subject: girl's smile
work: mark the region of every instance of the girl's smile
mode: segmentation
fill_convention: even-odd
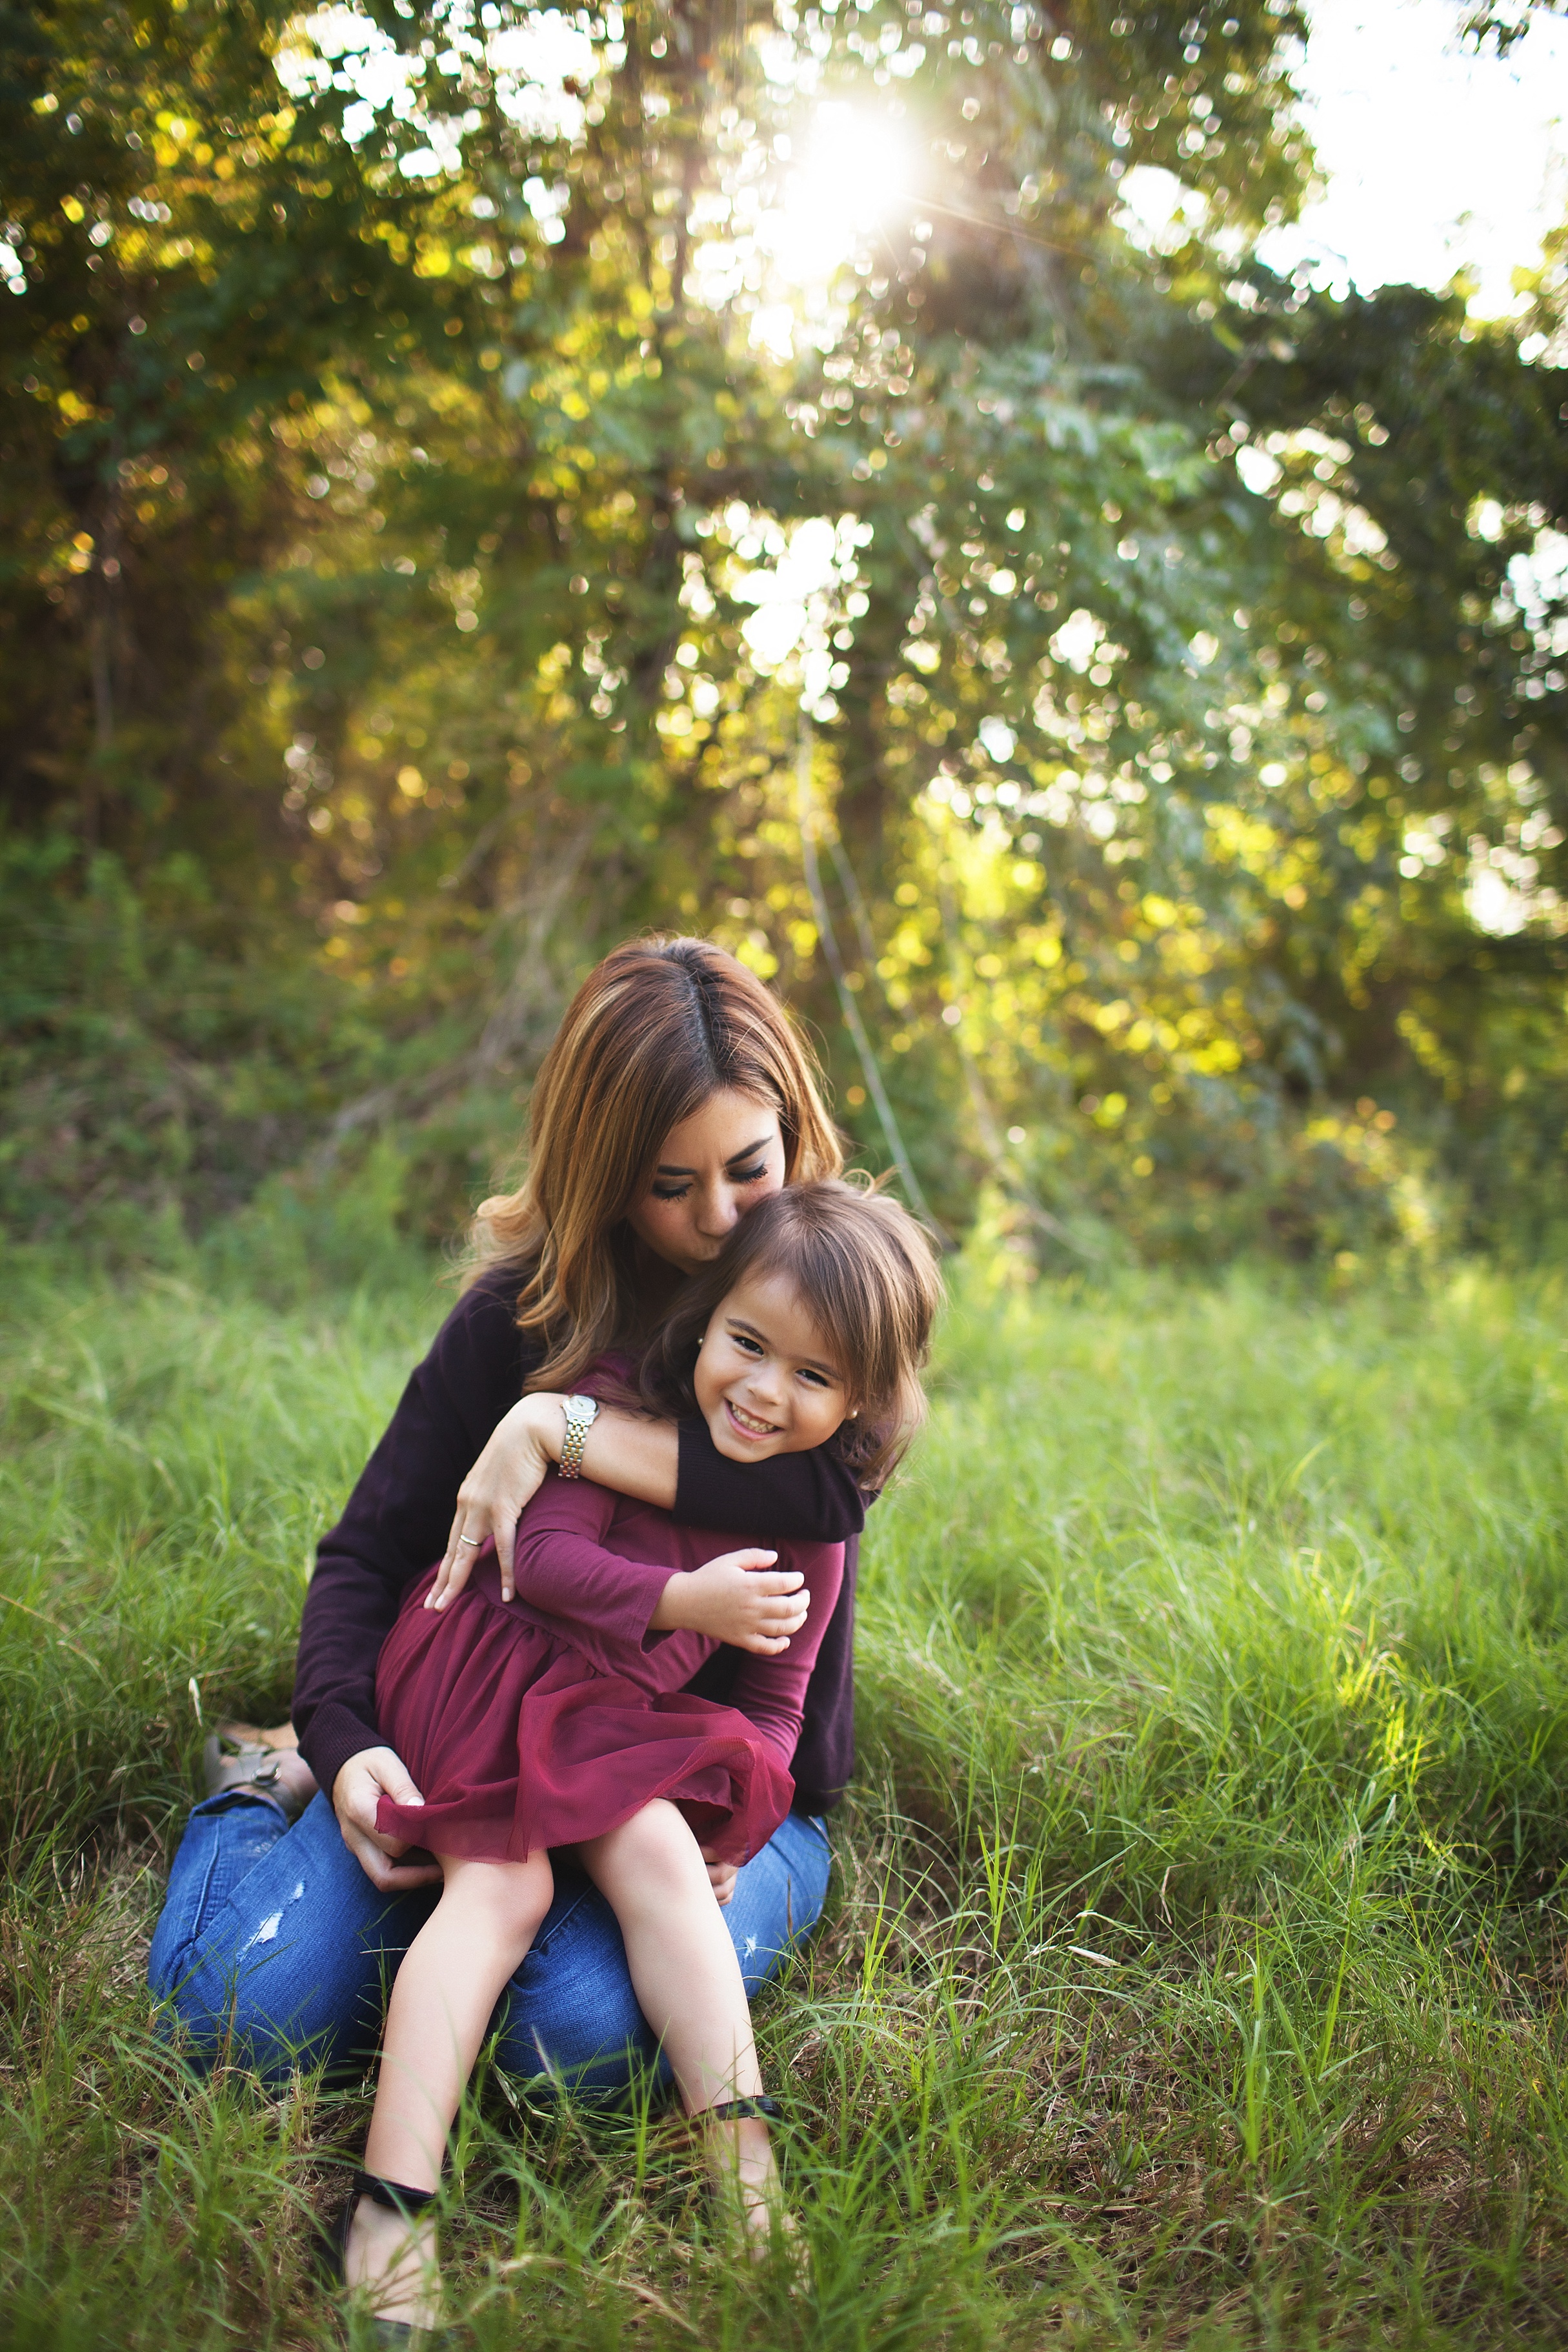
[[[774,1425],[745,1412],[732,1401],[726,1399],[725,1410],[742,1434],[748,1437],[763,1438],[775,1433]]]
[[[745,1277],[721,1303],[703,1334],[694,1376],[695,1395],[717,1449],[731,1460],[752,1461],[814,1448],[833,1434],[852,1409],[847,1386],[831,1346],[805,1310],[794,1284],[782,1275]]]

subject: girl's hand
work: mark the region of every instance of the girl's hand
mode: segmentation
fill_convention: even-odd
[[[446,1551],[424,1607],[441,1612],[466,1586],[475,1560],[488,1539],[494,1541],[500,1564],[502,1599],[509,1601],[514,1595],[514,1536],[518,1519],[559,1454],[564,1430],[562,1395],[541,1391],[522,1399],[498,1423],[479,1459],[461,1484]]]
[[[672,1575],[650,1620],[651,1631],[688,1630],[761,1655],[776,1655],[789,1647],[789,1637],[805,1622],[811,1599],[801,1573],[773,1569],[777,1555],[773,1550],[745,1549],[718,1557],[697,1570]]]

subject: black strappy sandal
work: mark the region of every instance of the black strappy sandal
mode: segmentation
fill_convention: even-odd
[[[786,2111],[782,2102],[770,2095],[758,2095],[719,2103],[692,2116],[689,2119],[695,2125],[710,2119],[720,2124],[750,2119],[776,2123],[784,2119]],[[798,2273],[805,2256],[794,2221],[781,2206],[769,2206],[768,2240],[775,2248],[782,2243],[788,2260],[794,2263]],[[709,2182],[705,2194],[710,2205],[717,2206],[721,2194],[717,2179]],[[750,2233],[752,2226],[748,2220],[746,2226]]]
[[[780,2121],[785,2113],[782,2103],[772,2095],[739,2098],[718,2104],[691,2116],[693,2122],[710,2120],[720,2122],[750,2119]]]
[[[439,2199],[440,2190],[424,2191],[358,2169],[352,2178],[349,2193],[330,2234],[323,2232],[320,2240],[322,2265],[330,2284],[343,2286],[347,2242],[360,2198],[368,2197],[376,2204],[399,2213],[406,2221],[415,2221]],[[416,2329],[410,2323],[374,2317],[370,2323],[371,2341],[384,2352],[405,2352],[420,2340],[435,2347],[448,2340],[446,2329]]]

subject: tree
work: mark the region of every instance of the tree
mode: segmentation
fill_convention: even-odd
[[[1489,1019],[1441,1013],[1472,996],[1542,1031],[1528,1069],[1556,1070],[1542,1024],[1556,979],[1542,866],[1516,945],[1477,931],[1470,842],[1551,855],[1551,762],[1520,751],[1507,707],[1546,675],[1497,602],[1510,563],[1560,503],[1550,372],[1426,297],[1334,305],[1247,259],[1257,231],[1297,204],[1311,166],[1281,61],[1299,16],[1276,6],[721,12],[668,6],[588,16],[400,1],[314,16],[194,7],[10,16],[12,278],[1,356],[14,546],[0,647],[22,716],[6,790],[26,843],[56,832],[54,907],[79,889],[79,847],[100,844],[141,886],[193,853],[211,912],[170,908],[157,937],[206,932],[209,955],[310,971],[318,1034],[310,1106],[275,1144],[434,1118],[430,1155],[477,1182],[572,971],[613,932],[649,919],[702,923],[782,981],[828,1043],[843,1103],[872,1158],[892,1148],[864,1099],[881,1084],[949,1222],[996,1175],[1039,1232],[1107,1219],[1191,1241],[1237,1197],[1257,1205],[1332,1097],[1378,1096],[1332,1139],[1348,1190],[1388,1194],[1384,1094],[1408,1114],[1491,1054]],[[1152,245],[1120,200],[1132,168],[1180,175],[1188,226]],[[895,183],[858,237],[812,198],[824,177],[853,204],[848,138]],[[269,1069],[291,1055],[249,983],[213,1031]],[[789,277],[768,248],[794,204],[835,266]],[[172,1003],[142,1019],[151,1072],[191,1049]],[[870,1071],[838,1022],[841,992],[869,1009]],[[30,1085],[55,1034],[31,1013]]]

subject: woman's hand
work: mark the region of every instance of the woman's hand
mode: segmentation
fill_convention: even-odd
[[[442,1875],[438,1864],[402,1865],[397,1859],[408,1850],[407,1842],[380,1834],[375,1826],[378,1800],[384,1793],[401,1805],[419,1805],[424,1799],[400,1759],[392,1748],[381,1745],[357,1753],[342,1764],[332,1787],[332,1802],[343,1841],[379,1892],[394,1893],[438,1881]]]
[[[733,1897],[739,1870],[736,1864],[716,1860],[710,1847],[700,1847],[707,1869],[707,1873],[716,1901],[721,1907],[727,1906]]]
[[[424,1607],[440,1612],[463,1590],[485,1541],[493,1539],[500,1565],[502,1600],[514,1598],[514,1535],[519,1517],[559,1455],[564,1427],[562,1395],[541,1391],[522,1399],[497,1424],[481,1454],[462,1483],[446,1551]]]
[[[689,1630],[761,1655],[776,1655],[789,1647],[789,1637],[805,1622],[811,1597],[799,1572],[775,1570],[775,1551],[746,1549],[719,1557],[695,1570],[672,1575],[649,1622],[651,1631]]]

